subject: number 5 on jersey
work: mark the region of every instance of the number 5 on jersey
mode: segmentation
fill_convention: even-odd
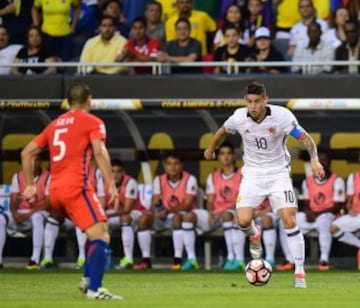
[[[59,153],[53,157],[53,161],[56,162],[61,160],[64,158],[66,151],[66,143],[62,140],[61,139],[61,135],[66,133],[68,132],[68,128],[60,128],[62,129],[57,129],[54,131],[53,146],[59,147]]]

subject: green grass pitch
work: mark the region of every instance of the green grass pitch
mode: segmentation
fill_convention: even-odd
[[[352,271],[332,271],[321,273],[316,271],[308,272],[307,277],[308,289],[295,289],[292,285],[292,273],[274,273],[268,285],[261,287],[254,287],[246,282],[243,274],[238,272],[226,273],[219,271],[174,272],[157,270],[139,273],[131,271],[110,271],[105,274],[105,285],[111,291],[124,296],[124,301],[118,302],[95,302],[86,300],[77,288],[80,276],[79,271],[71,270],[31,271],[5,269],[0,271],[0,308],[17,307],[154,307],[160,308],[183,307],[255,307],[284,307],[288,308],[297,307],[338,307],[343,308],[360,307],[360,272]]]

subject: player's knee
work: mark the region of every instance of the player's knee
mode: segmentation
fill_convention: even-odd
[[[186,212],[188,213],[184,214],[183,218],[183,222],[190,222],[195,223],[196,221],[196,215],[192,212]]]
[[[172,224],[174,228],[181,228],[181,224],[183,220],[183,216],[182,215],[177,213],[177,214],[174,215],[172,220]]]
[[[282,222],[285,230],[286,229],[291,229],[296,227],[296,225],[297,225],[295,216],[289,215],[291,216],[283,216],[282,218]]]
[[[151,215],[145,214],[141,216],[138,221],[138,227],[140,230],[147,229],[151,228],[153,224],[154,220],[153,216]]]
[[[231,213],[227,212],[222,212],[221,215],[221,217],[224,222],[233,221],[234,217]]]
[[[31,219],[33,226],[37,226],[37,227],[41,225],[44,226],[46,218],[44,215],[38,212],[35,212],[31,217]]]
[[[131,224],[132,222],[132,217],[129,215],[123,215],[121,216],[120,217],[120,221],[122,225],[124,225]]]
[[[271,217],[267,215],[263,215],[265,216],[262,216],[262,222],[263,228],[269,228],[273,227],[273,222]]]
[[[90,241],[100,239],[108,243],[110,242],[110,236],[108,230],[107,224],[103,222],[99,222],[87,228],[85,231]]]

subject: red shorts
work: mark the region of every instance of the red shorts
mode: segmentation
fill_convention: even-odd
[[[51,207],[56,211],[66,216],[78,227],[84,232],[89,227],[99,222],[106,222],[107,218],[93,188],[89,187],[85,189],[77,188],[70,189],[68,188],[55,187],[50,189],[49,194],[49,199]]]

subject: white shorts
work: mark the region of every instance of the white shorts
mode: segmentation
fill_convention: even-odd
[[[325,213],[321,214],[317,217],[316,218],[314,222],[308,222],[306,219],[306,214],[303,212],[299,212],[296,214],[296,218],[298,226],[302,233],[305,234],[311,231],[312,230],[317,230],[318,232],[321,230],[321,226],[326,226],[330,233],[330,226],[332,222],[333,222],[335,217],[334,214],[330,213]]]
[[[275,227],[277,222],[278,216],[273,212],[267,212],[265,215],[271,218],[273,223],[274,228]],[[262,226],[262,218],[260,217],[256,217],[255,219],[255,223],[258,225]]]
[[[45,223],[46,219],[49,215],[49,212],[45,211],[38,211],[34,213],[29,217],[29,218],[21,224],[16,224],[11,212],[5,213],[8,218],[8,228],[12,230],[17,231],[23,232],[24,231],[28,231],[32,229],[34,224],[40,225],[38,224],[40,224],[45,227]],[[29,211],[24,210],[20,210],[17,212],[21,213],[25,213]]]
[[[115,216],[108,218],[108,224],[109,226],[112,230],[121,228],[121,225],[120,216]],[[134,228],[136,228],[137,224],[138,221],[142,214],[142,212],[137,210],[132,210],[130,213],[130,215],[132,219],[132,223],[131,223]],[[110,211],[105,212],[110,215],[111,211]]]
[[[360,213],[355,216],[347,215],[341,216],[333,221],[333,225],[337,226],[341,231],[346,232],[355,232],[358,230],[360,230]]]
[[[210,218],[209,220],[210,212],[204,209],[194,209],[193,211],[197,218],[197,223],[196,228],[198,233],[201,234],[205,232],[212,231],[222,226],[222,222],[221,218],[216,224],[210,224]],[[236,211],[233,209],[227,209],[226,212],[228,212],[234,216],[232,217],[236,217]]]
[[[255,208],[258,206],[268,197],[273,211],[273,212],[277,213],[278,210],[282,208],[297,208],[297,202],[291,179],[287,172],[276,176],[267,176],[269,177],[261,176],[244,176],[240,186],[240,190],[236,206],[237,208],[242,207],[251,207]]]
[[[173,213],[169,213],[165,218],[161,219],[156,217],[155,220],[154,227],[156,231],[159,231],[167,229],[172,229],[173,227],[172,220],[175,214]]]

